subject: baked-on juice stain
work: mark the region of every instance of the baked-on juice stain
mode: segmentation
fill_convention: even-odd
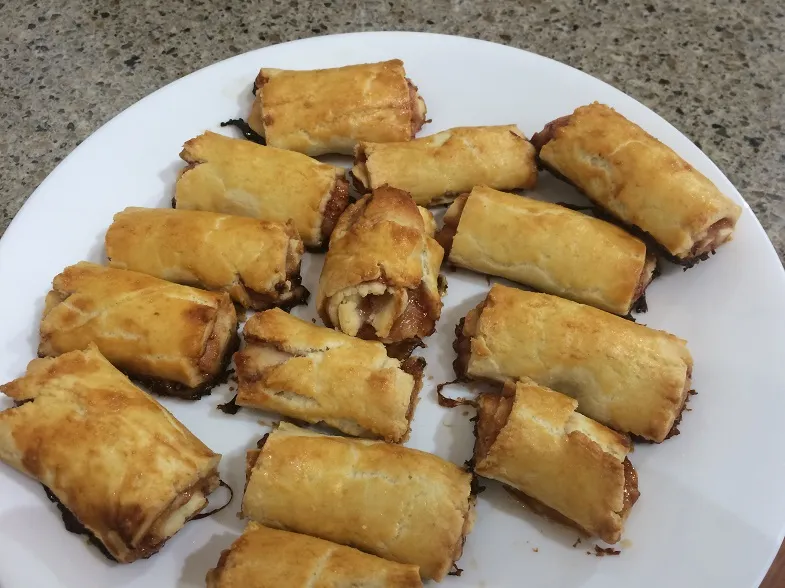
[[[220,127],[233,126],[239,129],[243,134],[246,139],[261,145],[266,145],[266,141],[265,138],[252,129],[246,121],[238,118],[239,119],[232,119],[220,123]]]
[[[236,414],[240,410],[241,406],[236,403],[237,395],[235,395],[232,399],[225,403],[217,405],[218,409],[227,414]]]

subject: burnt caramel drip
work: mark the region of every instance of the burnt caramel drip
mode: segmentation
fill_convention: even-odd
[[[48,499],[55,504],[61,515],[62,520],[67,531],[78,535],[82,535],[86,536],[89,542],[93,545],[108,559],[113,562],[117,562],[101,541],[84,525],[77,518],[57,497],[47,486],[42,484]]]
[[[236,403],[237,395],[235,395],[232,399],[225,403],[217,405],[217,409],[227,414],[233,415],[237,413],[242,407]]]
[[[456,379],[451,381],[442,383],[437,386],[437,394],[438,404],[443,407],[452,408],[463,405],[471,406],[476,408],[478,403],[474,400],[460,397],[455,399],[447,397],[441,391],[447,386],[464,381],[460,379]]]
[[[219,485],[228,489],[229,493],[229,500],[223,505],[214,509],[204,513],[200,513],[194,516],[191,520],[197,520],[208,517],[221,511],[227,507],[232,501],[234,496],[233,489],[227,483],[222,480],[219,480]]]
[[[220,123],[221,127],[233,126],[239,129],[247,140],[254,142],[261,145],[266,145],[266,139],[251,128],[249,124],[244,119],[231,119]]]

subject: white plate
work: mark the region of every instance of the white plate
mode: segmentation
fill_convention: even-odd
[[[490,483],[478,502],[477,522],[459,563],[464,576],[445,579],[445,586],[620,587],[698,586],[757,587],[781,542],[785,525],[785,365],[781,340],[785,327],[785,274],[759,223],[745,204],[736,239],[713,258],[685,273],[671,265],[648,291],[650,311],[639,320],[687,339],[695,361],[694,386],[700,394],[691,400],[678,436],[658,446],[638,445],[631,459],[639,473],[641,497],[630,516],[619,558],[588,555],[595,542],[586,540],[573,549],[576,534],[528,513],[496,485]],[[251,103],[251,83],[260,66],[307,69],[402,58],[412,80],[418,85],[433,119],[421,135],[453,126],[516,123],[529,135],[580,105],[597,100],[611,105],[680,153],[736,201],[743,202],[737,191],[705,155],[668,123],[631,98],[592,77],[551,60],[500,45],[454,37],[407,33],[365,33],[316,38],[265,48],[221,62],[179,80],[134,105],[100,129],[62,162],[30,198],[0,241],[0,307],[4,312],[0,337],[0,382],[20,376],[37,349],[37,326],[51,279],[66,266],[83,259],[104,261],[103,237],[114,213],[128,206],[168,207],[184,141],[230,117],[245,116]],[[224,454],[221,473],[237,491],[233,504],[218,516],[190,523],[151,559],[124,566],[108,563],[98,551],[66,531],[39,484],[0,465],[0,581],[2,587],[204,586],[204,575],[244,526],[237,518],[243,485],[243,454],[266,430],[251,411],[228,416],[214,408],[231,395],[225,386],[196,403],[163,400],[168,408],[214,450]],[[427,340],[428,376],[408,445],[433,452],[460,464],[471,455],[472,437],[466,409],[443,410],[435,402],[435,384],[451,379],[453,326],[489,289],[485,278],[461,272],[448,273],[449,289],[437,334]],[[574,191],[544,173],[535,194],[550,199],[575,198]],[[322,256],[309,256],[305,264],[305,283],[314,293]],[[314,317],[313,305],[295,314]]]

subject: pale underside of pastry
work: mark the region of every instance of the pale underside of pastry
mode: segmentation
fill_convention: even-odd
[[[426,121],[426,106],[417,89],[406,76],[403,62],[396,59],[383,62],[354,65],[328,69],[304,71],[261,68],[254,85],[256,96],[248,120],[250,127],[265,139],[268,145],[314,156],[329,153],[351,154],[358,141],[390,142],[411,140]]]
[[[242,507],[244,515],[265,525],[311,535],[338,543],[348,545],[393,561],[419,566],[422,577],[441,580],[461,554],[465,538],[473,525],[472,475],[463,469],[432,454],[382,442],[321,435],[282,422],[248,457],[247,485]]]
[[[262,310],[275,306],[290,308],[305,301],[309,292],[301,285],[300,268],[303,251],[303,244],[292,222],[280,223],[208,212],[170,209],[153,209],[130,207],[115,215],[113,224],[108,229],[105,240],[107,255],[111,267],[141,272],[169,281],[229,293],[233,300],[245,307]]]
[[[654,274],[656,259],[643,242],[614,225],[562,206],[502,192],[480,185],[469,194],[460,196],[446,212],[443,226],[436,238],[444,248],[449,261],[457,266],[519,282],[541,291],[586,304],[620,315],[627,315],[644,293]]]
[[[377,143],[361,142],[355,149],[355,162],[351,172],[356,182],[366,192],[386,185],[409,192],[419,206],[432,206],[450,202],[457,196],[480,184],[501,190],[530,189],[536,187],[537,169],[535,161],[535,149],[516,125],[499,126],[457,127],[411,141],[391,143]]]
[[[637,474],[627,458],[631,445],[629,439],[576,412],[578,403],[573,399],[528,380],[515,382],[507,381],[501,393],[486,393],[479,396],[475,451],[475,471],[480,475],[498,480],[569,520],[580,529],[610,544],[620,540],[625,520],[638,497]]]
[[[90,345],[83,351],[72,351],[56,357],[32,360],[23,377],[1,386],[0,390],[17,402],[17,406],[0,412],[0,459],[42,483],[106,549],[117,562],[126,563],[155,554],[168,539],[207,505],[207,497],[219,484],[217,469],[220,456],[211,451],[149,395],[136,387],[101,355],[96,346]]]
[[[221,555],[217,567],[207,573],[207,588],[421,588],[422,584],[417,566],[396,563],[344,546],[306,535],[266,527],[254,522],[249,522],[243,534]]]
[[[432,214],[416,205],[407,193],[386,187],[374,191],[349,207],[341,217],[331,239],[320,278],[317,296],[317,310],[327,326],[335,327],[348,335],[390,343],[422,338],[433,333],[442,305],[438,282],[438,274],[444,251],[433,237],[435,226]]]
[[[53,289],[48,293],[40,328],[39,356],[52,356],[84,348],[90,343],[95,343],[105,357],[121,370],[153,387],[157,392],[191,398],[207,393],[223,373],[238,342],[236,311],[228,294],[211,292],[172,283],[141,273],[105,267],[86,262],[81,262],[67,268],[53,280]]]
[[[338,218],[349,202],[348,185],[343,168],[326,164],[299,153],[260,145],[247,140],[230,138],[209,131],[185,143],[180,156],[188,165],[181,172],[177,181],[173,203],[177,209],[209,211],[218,213],[256,218],[262,220],[285,223],[291,220],[307,248],[319,249],[325,246]]]
[[[244,329],[245,347],[234,355],[238,384],[236,404],[273,411],[288,417],[312,423],[324,423],[352,436],[378,438],[397,443],[406,441],[422,381],[423,359],[411,358],[403,362],[389,357],[383,344],[351,337],[335,330],[317,326],[276,309],[253,315],[246,323]]]
[[[741,213],[741,207],[725,195],[707,178],[667,146],[611,108],[602,104],[595,103],[579,108],[572,114],[553,121],[532,138],[542,164],[574,185],[594,202],[622,221],[648,234],[675,260],[690,265],[731,239],[735,225]]]
[[[519,290],[496,284],[482,303],[469,312],[456,331],[456,372],[459,376],[503,382],[508,379],[528,377],[539,384],[576,398],[579,412],[615,430],[659,443],[677,432],[676,425],[684,408],[690,387],[693,362],[685,341],[663,331],[655,330],[594,308],[550,295]]]

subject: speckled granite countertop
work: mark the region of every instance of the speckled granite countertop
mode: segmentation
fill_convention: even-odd
[[[644,3],[594,0],[536,2],[508,0],[486,2],[465,0],[327,1],[309,3],[292,0],[261,2],[228,0],[181,2],[157,0],[135,3],[120,2],[0,0],[0,153],[0,235],[29,194],[74,147],[121,110],[161,86],[205,65],[258,47],[314,35],[362,30],[411,30],[440,32],[475,37],[523,48],[570,64],[606,81],[646,104],[681,130],[712,158],[748,200],[781,256],[785,260],[785,71],[785,9],[779,0],[700,1],[650,0]]]
[[[74,147],[121,110],[161,86],[205,65],[258,47],[308,36],[360,30],[411,30],[440,32],[475,37],[523,48],[570,64],[606,81],[646,104],[680,129],[716,162],[752,206],[781,256],[785,260],[785,97],[785,9],[778,0],[703,1],[691,3],[657,0],[642,3],[593,0],[539,2],[507,0],[487,2],[465,0],[325,1],[310,3],[294,1],[258,2],[227,0],[221,2],[148,0],[144,3],[0,0],[0,126],[0,235],[31,192]]]

